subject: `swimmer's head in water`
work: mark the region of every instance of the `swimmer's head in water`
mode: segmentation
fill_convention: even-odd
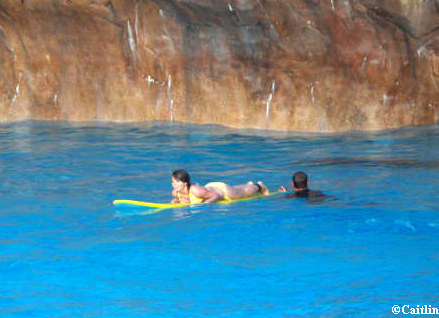
[[[301,171],[299,171],[294,174],[292,179],[294,187],[300,189],[302,189],[307,188],[308,184],[308,179],[307,174]]]
[[[175,170],[172,174],[172,184],[175,189],[179,190],[180,187],[185,186],[190,187],[190,176],[185,170],[181,169],[177,170]]]

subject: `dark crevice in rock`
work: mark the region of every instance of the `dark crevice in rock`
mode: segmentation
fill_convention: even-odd
[[[367,14],[374,19],[382,19],[398,28],[403,34],[404,41],[411,75],[413,79],[412,82],[412,95],[417,89],[417,81],[416,66],[415,57],[410,39],[410,38],[414,39],[417,44],[419,42],[420,38],[415,32],[410,22],[407,18],[391,13],[388,11],[376,6],[367,6]]]
[[[105,5],[105,7],[107,7],[111,13],[115,18],[116,20],[117,18],[117,13],[111,1],[108,1]]]
[[[409,60],[409,64],[412,77],[413,78],[412,83],[412,95],[417,89],[417,80],[416,69],[415,56],[413,52],[411,44],[407,33],[404,33],[404,39],[406,47],[407,52],[407,56]]]
[[[1,3],[0,6],[0,14],[6,18],[8,20],[12,19],[11,18],[10,14],[8,12],[5,8],[1,6]]]
[[[396,26],[397,27],[403,32],[415,39],[420,39],[414,30],[409,20],[405,17],[393,14],[384,9],[379,7],[374,6],[372,7],[367,7],[368,9],[368,13],[369,15],[381,18]]]

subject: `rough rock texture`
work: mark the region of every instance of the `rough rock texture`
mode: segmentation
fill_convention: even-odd
[[[0,121],[31,119],[64,120],[170,120],[198,123],[214,123],[232,126],[289,130],[324,131],[366,130],[438,123],[439,117],[439,0],[135,0],[1,0],[0,6]]]

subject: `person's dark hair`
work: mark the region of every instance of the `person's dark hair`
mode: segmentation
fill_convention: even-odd
[[[177,170],[176,170],[172,173],[172,177],[174,177],[174,179],[184,182],[188,184],[189,187],[190,185],[190,176],[185,170],[181,169]]]
[[[301,171],[294,173],[292,180],[295,188],[307,188],[307,183],[308,179],[307,174]]]

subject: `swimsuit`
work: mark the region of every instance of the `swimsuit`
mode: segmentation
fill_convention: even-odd
[[[198,204],[203,202],[203,199],[201,198],[196,197],[190,190],[189,188],[189,195],[190,203],[193,204]]]
[[[260,184],[256,183],[253,182],[253,184],[257,186],[258,188],[257,194],[258,193],[262,194],[262,186]]]
[[[226,187],[228,186],[224,183],[220,182],[211,182],[205,185],[206,188],[211,187],[221,190],[221,191],[223,195],[223,200],[231,201],[230,200],[232,199],[228,197]]]
[[[195,196],[189,188],[188,198],[189,196],[190,204],[198,204],[203,202],[203,199]],[[177,191],[177,195],[179,202],[182,202],[179,191],[178,193]]]

